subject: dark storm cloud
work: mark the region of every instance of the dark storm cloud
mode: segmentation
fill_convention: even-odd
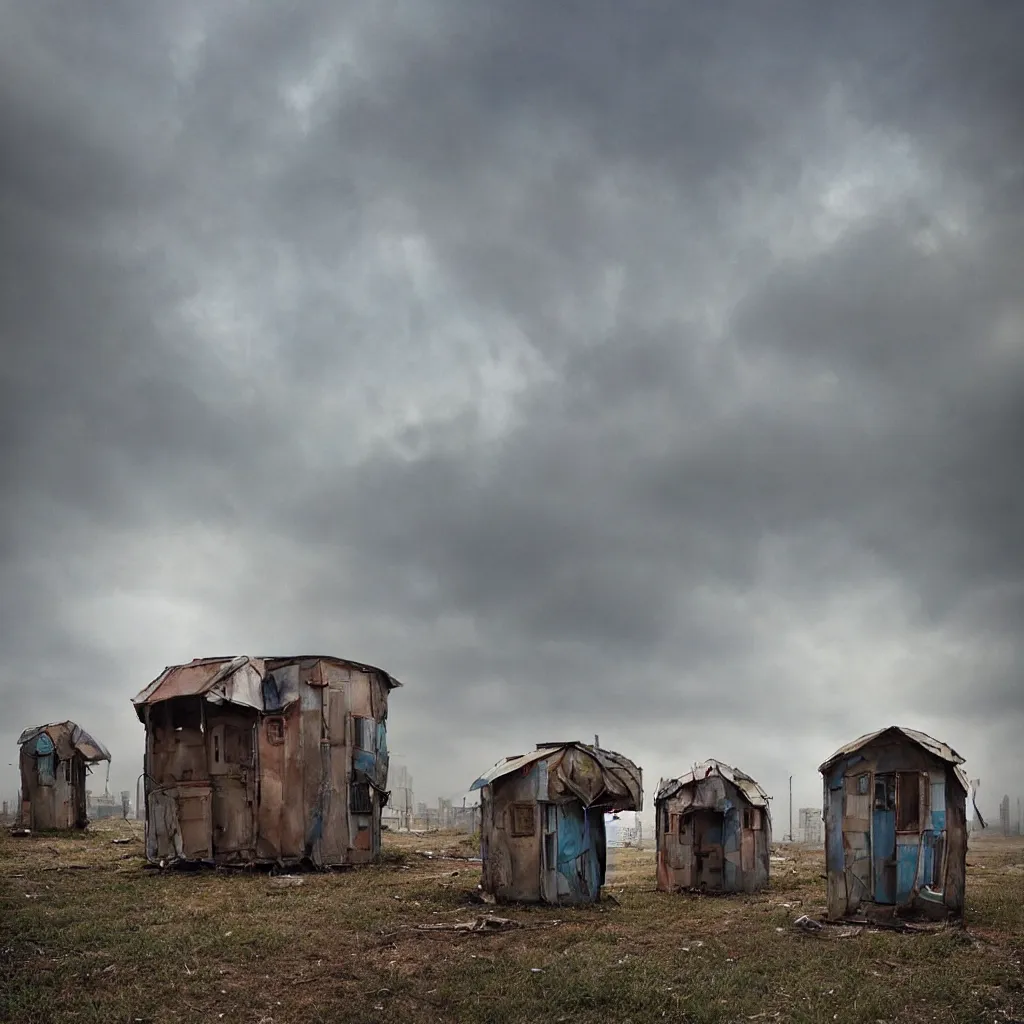
[[[133,778],[140,741],[127,699],[169,662],[209,653],[327,650],[380,662],[410,684],[394,697],[395,742],[428,793],[455,791],[487,761],[554,732],[601,738],[635,753],[653,775],[706,755],[736,759],[774,788],[798,770],[798,802],[816,803],[814,766],[841,741],[894,719],[936,731],[1009,787],[1024,767],[999,745],[1021,728],[1020,653],[1023,361],[1020,340],[1021,11],[1013,4],[773,5],[770,16],[742,4],[421,4],[115,5],[10,8],[0,50],[0,420],[6,485],[1,499],[0,686],[16,721],[0,738],[6,745],[28,720],[86,714]],[[462,736],[445,768],[428,760],[439,734]]]

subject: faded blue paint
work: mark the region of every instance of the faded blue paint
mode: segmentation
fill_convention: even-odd
[[[916,835],[901,835],[897,838],[896,853],[897,868],[896,875],[896,887],[895,902],[902,904],[910,901],[918,874],[918,865],[921,839]]]
[[[590,816],[582,806],[574,801],[560,806],[558,817],[558,873],[565,879],[570,891],[570,899],[577,901],[593,901],[598,898],[600,889],[600,865],[596,844],[592,841]]]
[[[363,772],[371,777],[374,773],[376,762],[376,758],[374,752],[355,748],[353,756],[353,764],[356,770]]]
[[[896,900],[891,869],[887,867],[896,854],[895,812],[875,809],[873,813],[872,850],[873,861],[874,895],[875,901],[879,903],[892,903]],[[842,844],[841,826],[840,822],[839,844]]]
[[[945,796],[945,780],[941,778],[936,779],[933,774],[931,784],[931,820],[932,830],[936,832],[942,832],[946,829]]]
[[[918,887],[931,884],[934,866],[934,857],[936,837],[933,831],[927,831],[922,836],[923,851],[921,873],[918,883]]]

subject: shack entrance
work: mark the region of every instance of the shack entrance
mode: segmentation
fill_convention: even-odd
[[[690,841],[692,862],[692,885],[697,888],[717,890],[723,887],[723,863],[724,859],[723,840],[725,817],[724,813],[708,809],[699,809],[683,816],[681,830]]]
[[[231,708],[226,712],[212,712],[207,717],[208,759],[212,791],[212,843],[214,856],[247,851],[255,846],[256,765],[254,735],[256,726],[256,713],[246,714],[242,708]]]

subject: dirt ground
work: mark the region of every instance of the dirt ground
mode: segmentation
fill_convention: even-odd
[[[662,894],[654,889],[654,851],[612,850],[606,900],[590,908],[499,908],[477,902],[478,867],[472,842],[456,835],[389,836],[380,867],[278,878],[261,873],[161,872],[143,867],[141,825],[116,821],[95,823],[85,834],[15,837],[0,831],[0,1021],[21,1024],[49,1022],[283,1024],[336,1021],[605,1022],[988,1022],[1024,1021],[1024,840],[986,837],[971,840],[966,927],[916,935],[829,928],[811,935],[793,924],[802,915],[819,916],[825,906],[822,853],[781,847],[769,891],[754,897],[698,897]],[[517,923],[511,930],[492,930],[495,916]]]

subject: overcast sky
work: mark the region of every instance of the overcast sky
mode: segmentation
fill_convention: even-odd
[[[144,739],[129,700],[167,665],[206,655],[328,653],[381,665],[406,683],[391,699],[391,747],[413,773],[419,801],[457,794],[496,759],[546,740],[594,736],[643,765],[649,809],[656,782],[712,755],[754,774],[775,798],[776,832],[784,832],[789,774],[797,806],[821,804],[818,764],[851,737],[893,723],[924,729],[958,749],[992,816],[1003,793],[1024,794],[1024,120],[1024,3],[1005,2],[662,2],[408,0],[404,3],[0,0],[0,697],[1,792],[15,795],[16,734],[27,725],[72,717],[113,750],[112,788],[134,788]]]

